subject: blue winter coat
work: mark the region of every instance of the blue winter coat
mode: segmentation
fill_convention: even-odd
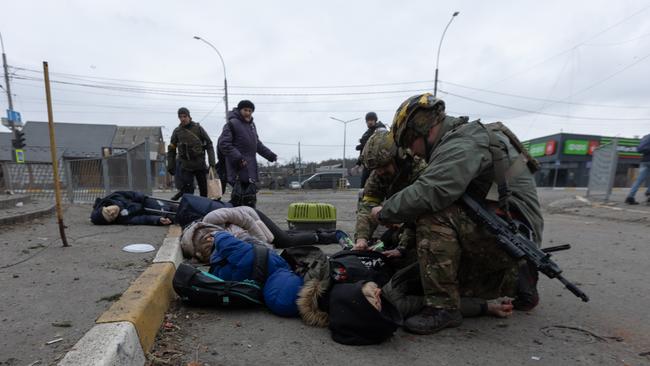
[[[219,231],[214,234],[214,245],[215,247],[210,259],[211,266],[210,273],[226,281],[241,281],[251,279],[252,275],[254,257],[253,244],[248,243],[237,238],[225,231]],[[272,250],[268,250],[267,275],[268,277],[278,269],[283,268],[290,270],[288,263],[281,257]]]
[[[228,115],[228,122],[224,126],[218,141],[218,155],[225,156],[225,166],[227,179],[230,184],[234,184],[238,176],[240,181],[245,182],[256,182],[259,180],[258,175],[258,168],[255,154],[259,154],[267,160],[272,162],[277,160],[277,156],[259,140],[255,124],[252,119],[250,122],[246,122],[235,107]],[[241,162],[243,160],[247,161],[247,166],[242,169]]]

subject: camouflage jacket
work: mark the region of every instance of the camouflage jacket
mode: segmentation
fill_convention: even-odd
[[[476,122],[462,123],[458,118],[446,117],[442,125],[438,139],[434,143],[427,161],[427,166],[415,182],[392,196],[384,203],[379,219],[384,223],[398,223],[411,221],[424,214],[437,212],[455,203],[466,191],[476,197],[485,197],[494,181],[494,169],[490,150],[488,133],[482,124]],[[510,199],[510,209],[520,214],[532,227],[538,242],[542,242],[543,220],[533,175],[526,168],[523,172],[509,179],[509,187],[512,192]],[[499,132],[495,132],[496,137],[508,148],[507,155],[511,162],[518,158],[519,154],[506,136]]]
[[[410,184],[416,180],[419,175],[427,166],[424,160],[418,158],[411,160],[401,161],[399,165],[399,170],[395,176],[378,176],[373,169],[364,187],[363,196],[358,205],[356,226],[355,231],[355,239],[370,239],[378,226],[377,222],[371,218],[370,213],[372,208],[379,205],[386,199]]]
[[[207,133],[198,123],[192,121],[186,126],[179,126],[175,128],[172,134],[168,148],[167,158],[168,162],[168,168],[175,168],[177,155],[182,168],[189,171],[206,170],[205,161],[205,151],[207,153],[210,166],[215,166],[215,157],[213,145],[211,140]]]

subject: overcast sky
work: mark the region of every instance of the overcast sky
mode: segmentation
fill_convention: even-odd
[[[347,157],[355,157],[354,145],[366,128],[362,116],[374,109],[384,123],[391,124],[396,107],[408,96],[433,89],[436,53],[442,32],[454,11],[461,12],[448,29],[441,51],[439,93],[451,115],[466,115],[488,122],[502,120],[524,140],[560,132],[629,136],[650,134],[650,3],[646,1],[419,1],[59,1],[3,1],[0,28],[12,74],[13,107],[22,113],[23,120],[47,121],[42,74],[42,61],[48,61],[52,80],[66,83],[53,83],[54,121],[149,126],[162,125],[166,140],[177,123],[176,111],[181,105],[190,109],[193,119],[202,123],[215,142],[224,123],[223,70],[216,52],[192,36],[201,36],[218,48],[226,62],[231,108],[241,99],[250,99],[256,104],[255,119],[260,137],[285,162],[297,155],[297,141],[302,141],[302,160],[313,161],[342,156],[343,126],[329,117],[360,120],[347,125]],[[7,100],[2,89],[0,109],[7,109]]]

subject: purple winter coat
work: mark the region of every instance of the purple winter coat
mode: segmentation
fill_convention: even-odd
[[[238,110],[235,108],[228,113],[228,122],[224,126],[221,135],[218,140],[218,151],[225,156],[225,165],[228,184],[234,184],[239,174],[239,181],[246,182],[258,182],[258,168],[256,158],[257,153],[269,161],[273,162],[277,160],[277,156],[259,140],[254,121],[246,122],[240,114]],[[242,169],[241,164],[242,159],[247,162],[247,166]]]

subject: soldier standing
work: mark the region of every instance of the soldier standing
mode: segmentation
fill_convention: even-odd
[[[365,117],[367,129],[359,140],[359,144],[354,148],[360,152],[360,156],[357,162],[357,165],[363,165],[362,153],[365,146],[370,137],[377,131],[387,131],[386,126],[380,121],[378,121],[378,115],[374,112],[368,112]],[[365,183],[369,176],[371,169],[367,167],[363,167],[361,181],[361,187],[365,187]]]
[[[199,123],[192,121],[189,110],[182,106],[178,111],[178,117],[181,123],[173,131],[167,155],[168,172],[172,175],[179,175],[181,186],[180,192],[171,199],[177,199],[184,193],[194,194],[193,180],[196,179],[201,197],[207,197],[207,178],[206,180],[207,168],[205,162],[205,153],[207,152],[209,165],[210,169],[215,167],[215,156],[212,142],[205,130],[201,127]],[[176,171],[176,159],[178,155],[179,166],[180,171]]]
[[[531,281],[534,293],[528,303],[514,303],[515,309],[533,308],[538,300],[536,289],[536,273],[525,263],[516,262],[499,248],[495,237],[484,227],[476,223],[457,201],[465,192],[485,203],[494,196],[491,189],[495,180],[499,183],[499,204],[489,203],[499,213],[523,222],[536,242],[541,243],[543,223],[534,180],[530,167],[534,161],[528,159],[527,153],[513,134],[500,124],[484,125],[477,121],[469,122],[464,118],[446,116],[444,102],[427,93],[409,98],[397,109],[392,128],[396,144],[425,159],[429,164],[416,181],[391,197],[381,206],[373,208],[371,214],[380,224],[395,223],[415,220],[417,249],[425,306],[419,313],[407,319],[404,325],[407,330],[419,334],[432,334],[444,328],[458,326],[463,321],[459,309],[461,296],[493,297],[515,294],[517,278]],[[462,256],[464,268],[459,268]]]

